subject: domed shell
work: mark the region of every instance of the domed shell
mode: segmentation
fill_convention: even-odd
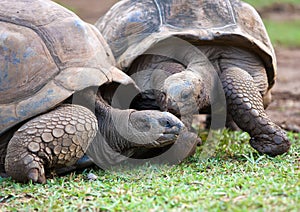
[[[273,86],[276,73],[276,59],[273,48],[261,18],[252,6],[238,0],[166,0],[162,1],[156,0],[122,0],[116,4],[102,17],[95,24],[102,34],[110,46],[117,61],[118,67],[124,70],[129,66],[136,57],[142,54],[159,42],[172,36],[178,37],[190,42],[198,45],[205,44],[209,44],[231,45],[248,49],[260,56],[265,65],[268,77],[269,89]]]
[[[54,107],[69,97],[75,92],[91,86],[98,86],[106,82],[113,81],[114,73],[117,69],[114,68],[115,61],[111,51],[106,42],[95,27],[82,21],[73,13],[61,6],[51,1],[45,0],[1,0],[0,15],[0,134],[16,124],[36,115],[46,111]]]

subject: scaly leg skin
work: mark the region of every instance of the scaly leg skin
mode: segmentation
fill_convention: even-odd
[[[57,174],[59,176],[63,176],[72,172],[79,171],[83,171],[84,169],[91,168],[95,168],[95,163],[85,154],[83,157],[78,160],[75,164],[70,166],[66,166],[62,168],[55,169],[55,174]]]
[[[288,151],[290,147],[290,143],[285,132],[278,126],[272,122],[265,112],[264,109],[262,97],[258,90],[255,86],[253,78],[245,71],[236,67],[232,67],[227,69],[222,73],[221,78],[227,101],[227,110],[231,115],[236,124],[243,130],[249,133],[251,137],[250,145],[259,152],[272,156],[280,155]]]
[[[89,144],[94,138],[98,129],[97,120],[94,114],[86,108],[78,105],[63,105],[50,112],[39,116],[27,122],[17,131],[9,142],[7,150],[7,154],[5,160],[5,169],[8,175],[12,177],[15,180],[21,182],[26,182],[31,181],[35,183],[46,183],[45,170],[58,168],[72,165],[83,156]]]

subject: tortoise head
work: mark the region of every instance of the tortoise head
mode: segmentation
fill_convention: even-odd
[[[202,84],[201,82],[195,73],[188,71],[182,71],[184,72],[177,73],[170,76],[165,80],[161,91],[158,95],[157,100],[159,105],[162,110],[166,110],[177,116],[183,116],[187,115],[194,114],[198,111],[198,106],[197,104],[201,89]]]

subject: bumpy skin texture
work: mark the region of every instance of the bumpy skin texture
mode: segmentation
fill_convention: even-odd
[[[131,156],[140,152],[145,149],[159,148],[174,144],[184,128],[183,123],[171,113],[152,110],[142,111],[138,111],[130,109],[128,110],[122,110],[115,108],[113,108],[102,99],[101,95],[97,95],[96,99],[95,112],[98,121],[99,131],[94,141],[92,142],[87,151],[87,155],[100,167],[106,169],[125,161],[129,160]]]
[[[227,123],[236,124],[236,127],[248,132],[251,136],[250,144],[259,152],[274,156],[287,152],[290,146],[290,143],[284,131],[273,123],[267,116],[264,110],[263,97],[267,91],[267,80],[263,64],[255,55],[240,49],[220,46],[202,46],[201,49],[209,59],[218,74],[217,78],[221,77],[221,80],[228,104],[227,111]],[[136,61],[132,67],[134,71],[143,70],[154,70],[165,70],[172,69],[164,82],[159,84],[163,85],[162,91],[165,95],[165,99],[158,97],[156,102],[162,110],[167,110],[180,117],[186,126],[192,125],[190,119],[185,120],[187,115],[192,115],[196,112],[206,113],[211,104],[214,93],[209,92],[215,90],[212,82],[214,82],[212,72],[207,71],[210,66],[201,66],[202,72],[196,72],[191,69],[187,71],[183,68],[173,68],[179,66],[178,62],[174,61],[168,63],[159,60],[154,56],[147,56],[144,60]],[[154,97],[147,95],[150,99]]]
[[[98,121],[90,111],[79,106],[63,106],[45,115],[40,115],[76,96],[85,89],[97,88],[105,83],[116,82],[124,85],[133,84],[132,79],[115,67],[115,59],[105,40],[96,28],[82,20],[72,12],[50,0],[16,0],[12,3],[8,0],[1,0],[0,15],[0,172],[6,171],[11,176],[18,181],[25,182],[30,180],[41,183],[45,182],[45,171],[71,165],[75,163],[83,154],[96,133]],[[104,122],[100,124],[106,131],[110,131],[110,126]],[[176,123],[181,123],[180,119],[174,118]],[[117,136],[111,132],[113,139]],[[115,143],[117,147],[123,143]],[[119,140],[109,140],[113,143]],[[94,100],[88,97],[85,100]],[[20,124],[24,125],[19,130]],[[85,104],[85,101],[77,103]]]
[[[5,169],[8,175],[20,182],[27,182],[31,180],[34,182],[42,183],[46,183],[45,170],[54,169],[75,164],[84,154],[88,146],[95,136],[98,129],[96,116],[91,111],[84,107],[76,105],[63,105],[48,113],[41,115],[26,123],[16,132],[10,141],[7,148],[7,153],[5,161]]]
[[[259,152],[274,156],[282,154],[288,151],[290,147],[290,143],[284,131],[278,126],[272,122],[265,112],[261,95],[256,88],[252,77],[245,71],[239,68],[234,67],[226,70],[222,73],[221,78],[227,101],[228,110],[236,124],[243,130],[249,133],[251,137],[250,144],[254,148]]]
[[[119,2],[94,24],[103,35],[111,47],[119,68],[131,74],[133,68],[135,72],[149,69],[153,72],[157,69],[162,69],[166,76],[173,75],[168,78],[158,77],[160,82],[162,78],[165,82],[165,88],[157,87],[151,89],[162,90],[166,98],[154,97],[153,92],[145,92],[141,99],[148,99],[144,105],[138,101],[137,107],[157,106],[152,100],[156,98],[160,109],[165,109],[179,116],[187,126],[191,123],[191,115],[196,111],[215,114],[212,108],[218,100],[225,106],[224,95],[220,98],[211,92],[219,89],[220,85],[215,83],[226,69],[232,67],[241,68],[250,74],[253,86],[243,94],[244,90],[239,90],[239,95],[246,94],[254,95],[250,102],[251,106],[260,111],[258,117],[247,115],[244,123],[241,119],[242,115],[236,115],[234,108],[239,104],[229,103],[234,97],[227,95],[228,107],[227,114],[230,114],[240,127],[252,135],[251,145],[259,151],[271,155],[281,154],[289,149],[289,144],[283,131],[269,120],[263,111],[262,100],[266,107],[270,101],[270,91],[275,81],[277,68],[274,50],[262,20],[260,16],[252,6],[239,0],[193,0],[189,1],[177,0],[154,1],[150,0],[124,0]],[[208,72],[210,68],[205,61],[196,61],[200,54],[193,58],[189,56],[191,48],[184,48],[184,43],[177,41],[168,42],[173,37],[178,38],[193,46],[200,48],[212,64],[217,73],[217,78]],[[143,85],[152,79],[146,76],[136,79]],[[256,123],[263,128],[255,130],[248,126],[249,122]],[[248,114],[247,108],[248,104],[239,109],[244,113]],[[162,51],[166,46],[170,47],[168,51]],[[149,54],[158,56],[150,58]],[[168,56],[169,60],[165,58],[160,56]],[[224,74],[223,81],[228,76]],[[228,115],[228,125],[231,120]],[[220,122],[225,122],[221,116]],[[241,80],[248,80],[242,76]],[[239,97],[237,101],[243,101]],[[188,50],[187,55],[184,50]],[[188,77],[186,73],[191,73]],[[145,58],[140,57],[144,54]]]

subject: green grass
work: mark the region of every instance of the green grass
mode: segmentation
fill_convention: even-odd
[[[289,21],[281,22],[277,21],[277,22],[270,20],[264,20],[264,22],[271,40],[273,44],[288,47],[300,47],[300,20]]]
[[[299,134],[288,134],[293,144],[290,152],[282,156],[272,158],[265,156],[259,156],[248,144],[249,134],[225,131],[221,133],[215,133],[214,143],[220,140],[208,158],[204,157],[205,154],[198,149],[197,154],[182,164],[175,166],[160,166],[147,164],[131,170],[125,169],[103,172],[105,171],[87,170],[81,174],[73,174],[48,180],[47,184],[43,185],[21,184],[13,182],[9,179],[0,179],[0,211],[32,211],[36,209],[42,211],[72,211],[85,210],[92,211],[97,209],[117,211],[183,211],[300,211],[300,205],[300,150]],[[98,176],[98,180],[94,181],[87,181],[87,175],[90,171]],[[205,144],[202,149],[213,149]]]
[[[257,8],[266,7],[264,6],[269,6],[275,3],[285,3],[300,4],[300,0],[243,0],[243,1],[248,3],[252,5]]]
[[[300,20],[280,21],[279,21],[264,19],[264,22],[271,40],[274,45],[278,45],[286,47],[300,47]],[[288,3],[300,5],[300,0],[242,0],[252,5],[257,9],[264,8],[262,7],[270,6],[275,3]]]
[[[62,6],[75,13],[79,12],[73,7],[67,5],[63,3],[59,0],[54,0],[55,3],[56,1],[56,3],[61,5]]]

